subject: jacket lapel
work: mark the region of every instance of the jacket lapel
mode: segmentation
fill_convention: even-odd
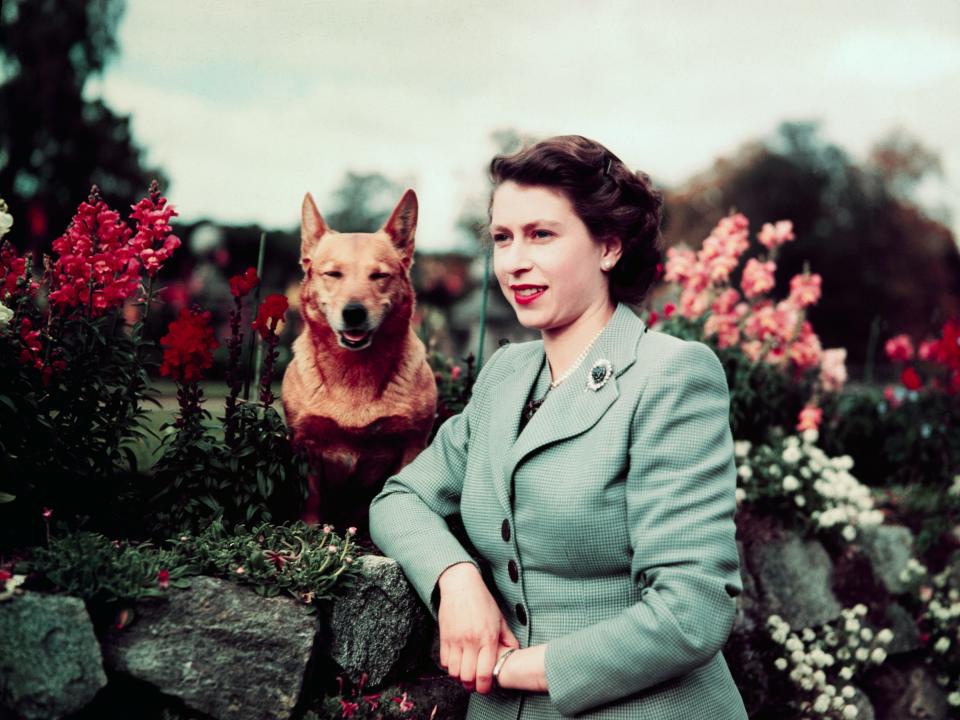
[[[506,511],[512,512],[510,497],[514,474],[522,461],[543,446],[575,436],[591,428],[619,396],[617,379],[636,359],[637,342],[646,328],[644,322],[622,301],[617,306],[607,325],[578,369],[550,393],[518,438],[519,419],[531,388],[545,359],[542,340],[532,343],[530,351],[518,359],[514,372],[499,384],[492,414],[491,441],[491,467],[496,493]],[[608,359],[613,367],[613,376],[597,391],[587,388],[587,379],[594,363],[601,359]]]

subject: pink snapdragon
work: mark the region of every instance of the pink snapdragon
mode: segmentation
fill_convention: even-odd
[[[795,239],[792,221],[786,220],[780,220],[773,224],[769,223],[765,223],[760,231],[757,235],[758,241],[770,250],[774,250],[787,242]]]
[[[761,262],[755,258],[751,258],[747,262],[741,277],[741,287],[746,298],[754,298],[770,291],[775,285],[774,275],[777,265],[772,261]]]
[[[796,275],[790,280],[790,293],[789,298],[795,304],[801,307],[806,307],[817,303],[821,296],[821,290],[822,280],[820,274],[809,274],[805,273]]]
[[[914,355],[914,347],[911,338],[906,334],[901,334],[887,340],[884,347],[886,355],[891,361],[898,362],[907,361],[912,359]]]
[[[824,350],[821,356],[820,383],[826,392],[837,392],[841,390],[847,379],[847,373],[845,363],[847,351],[844,347]]]

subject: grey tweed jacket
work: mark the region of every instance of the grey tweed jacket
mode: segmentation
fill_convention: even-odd
[[[464,412],[445,420],[432,443],[387,482],[369,506],[371,538],[385,554],[395,559],[436,620],[438,607],[437,577],[450,565],[468,560],[480,568],[522,648],[544,643],[547,693],[501,689],[470,695],[467,720],[528,720],[565,717],[646,720],[744,720],[745,707],[721,651],[733,626],[736,598],[743,590],[735,537],[735,469],[726,377],[719,359],[705,343],[682,340],[649,328],[621,302],[577,373],[553,390],[518,437],[520,413],[545,357],[542,340],[504,345],[484,364]],[[611,361],[614,373],[597,391],[585,385],[590,369],[599,358]],[[444,518],[458,512],[478,558],[470,554],[451,531]]]

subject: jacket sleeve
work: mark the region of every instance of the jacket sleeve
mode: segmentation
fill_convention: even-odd
[[[450,417],[439,427],[432,442],[396,474],[387,479],[381,491],[372,500],[369,509],[370,538],[389,557],[395,559],[435,620],[438,619],[439,599],[438,578],[445,569],[456,563],[467,561],[481,568],[450,530],[445,518],[458,512],[470,439],[470,424],[473,413],[473,399],[458,414]],[[491,369],[506,350],[505,346],[498,349],[482,367],[474,384],[472,397],[477,398]]]
[[[641,586],[640,600],[614,616],[549,641],[545,649],[545,671],[550,700],[563,716],[574,716],[601,704],[621,699],[703,665],[722,649],[733,626],[737,597],[743,589],[735,538],[736,474],[729,418],[729,392],[722,364],[707,344],[686,340],[674,354],[651,371],[633,416],[629,449],[629,468],[626,480],[626,514],[632,550],[631,580]]]

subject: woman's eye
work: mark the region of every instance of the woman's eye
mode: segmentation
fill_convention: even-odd
[[[498,234],[494,234],[492,237],[493,241],[496,242],[501,239],[503,239],[507,237],[505,234],[499,233]]]
[[[549,231],[543,230],[536,230],[535,233],[538,237],[542,237],[551,235],[553,234]],[[543,233],[546,235],[539,235],[539,233]]]

